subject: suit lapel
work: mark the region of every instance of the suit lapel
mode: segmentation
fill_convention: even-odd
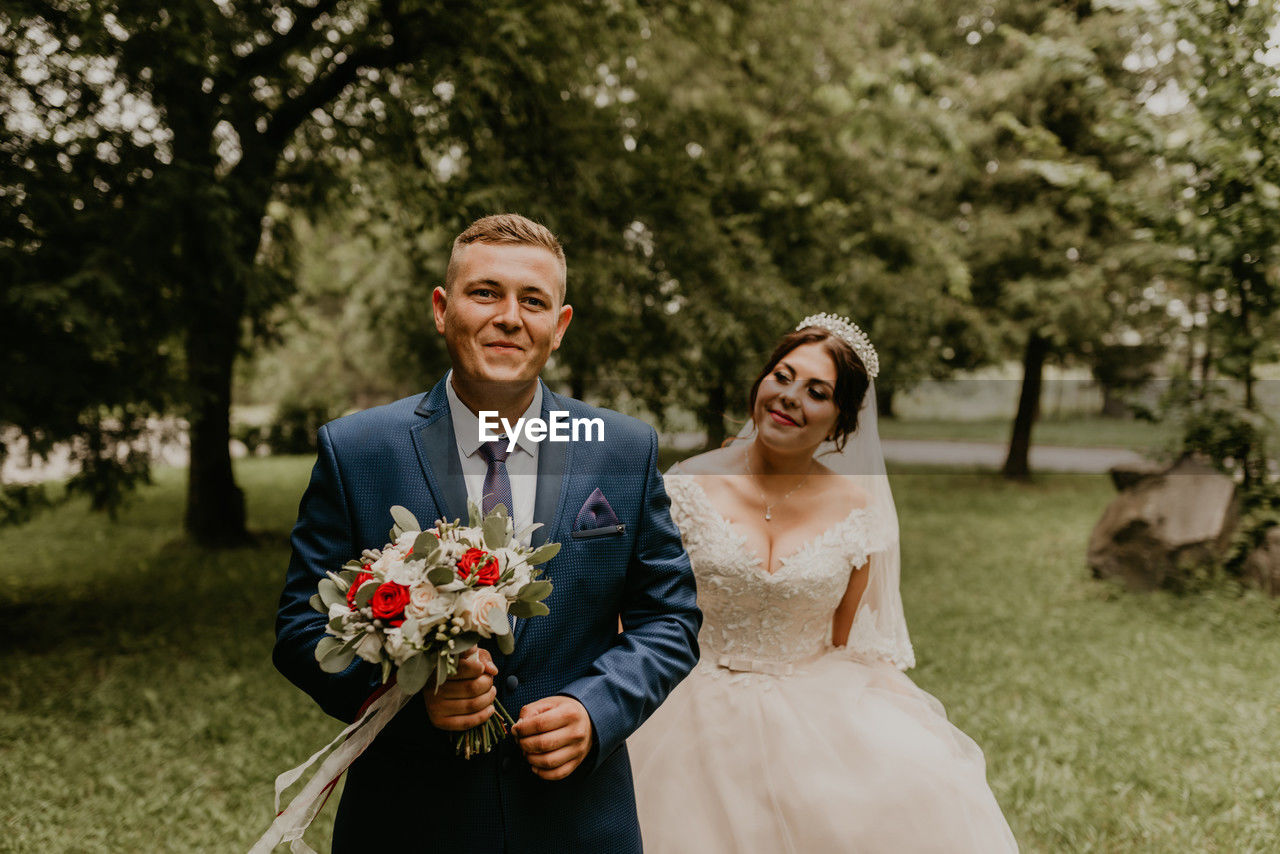
[[[538,475],[533,520],[544,525],[531,534],[531,546],[537,547],[545,543],[556,529],[564,496],[565,476],[571,443],[544,441],[539,444],[538,459]],[[554,396],[543,383],[541,414],[542,419],[549,422]],[[516,619],[514,629],[514,640],[518,643],[528,620]],[[554,581],[548,572],[547,579]]]
[[[410,428],[414,438],[414,444],[423,473],[435,501],[440,517],[450,521],[456,518],[466,519],[467,494],[444,386],[446,380],[442,379],[427,395],[415,412],[426,419]]]

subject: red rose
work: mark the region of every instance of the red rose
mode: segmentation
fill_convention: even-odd
[[[369,571],[365,571],[358,574],[351,584],[346,593],[346,599],[349,605],[353,610],[355,607],[355,600],[358,589],[367,581],[374,577]],[[370,566],[366,564],[366,569]]]
[[[456,566],[460,577],[465,581],[475,572],[477,586],[493,586],[500,575],[497,558],[478,548],[471,548],[458,560]]]
[[[403,610],[410,600],[410,590],[407,586],[388,581],[381,584],[374,593],[370,601],[373,617],[388,620],[393,626],[400,625],[403,621]]]
[[[492,586],[496,583],[500,575],[499,564],[496,558],[490,555],[486,561],[476,570],[476,582],[477,586]]]

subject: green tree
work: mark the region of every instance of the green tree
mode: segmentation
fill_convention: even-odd
[[[1175,238],[1187,250],[1183,255],[1190,261],[1191,305],[1202,310],[1205,359],[1221,376],[1242,383],[1244,408],[1257,410],[1255,368],[1280,356],[1280,170],[1280,80],[1272,45],[1278,17],[1274,2],[1241,3],[1204,1],[1171,7],[1182,57],[1171,68],[1188,102],[1185,119],[1168,138],[1168,155],[1175,171],[1184,176],[1173,202]]]
[[[1083,3],[1008,4],[957,16],[955,33],[970,53],[953,66],[960,72],[948,97],[966,114],[967,173],[958,211],[969,241],[968,254],[974,298],[1003,330],[1010,349],[1021,354],[1023,376],[1004,472],[1010,478],[1027,478],[1032,427],[1038,414],[1045,361],[1083,359],[1101,348],[1117,319],[1113,306],[1128,306],[1148,281],[1129,248],[1137,241],[1133,188],[1147,178],[1145,133],[1137,97],[1143,80],[1124,63],[1136,37],[1130,12]]]
[[[92,387],[55,410],[76,413],[80,424],[97,425],[103,406],[156,408],[171,400],[190,423],[191,460],[186,525],[195,540],[216,545],[244,538],[244,500],[233,479],[228,447],[233,367],[247,340],[289,292],[287,222],[267,215],[273,197],[295,206],[318,202],[331,190],[335,161],[347,164],[374,153],[381,138],[418,143],[409,126],[453,121],[455,137],[484,136],[488,114],[445,113],[443,81],[465,92],[500,91],[508,71],[543,72],[535,65],[521,65],[523,45],[536,42],[543,57],[568,33],[584,43],[613,19],[608,9],[578,11],[574,4],[545,4],[533,13],[521,3],[495,3],[457,8],[392,0],[248,0],[116,3],[111,0],[21,1],[2,13],[0,31],[7,116],[5,201],[13,206],[58,199],[71,183],[73,203],[19,217],[2,248],[23,289],[7,299],[17,325],[63,330],[64,338],[93,323],[103,345],[79,340],[58,354],[68,362],[59,377],[137,362],[144,368],[100,392]],[[54,431],[38,405],[8,418],[41,435],[69,434],[65,413]],[[126,316],[119,326],[99,321],[101,306],[119,305]],[[91,318],[83,323],[59,313],[78,303]],[[399,96],[411,79],[417,102],[407,106]],[[76,292],[77,303],[59,302],[58,291]],[[424,162],[440,152],[417,152]]]

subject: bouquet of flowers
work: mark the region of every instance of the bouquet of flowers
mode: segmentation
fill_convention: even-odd
[[[326,632],[314,652],[323,671],[339,674],[357,657],[381,667],[383,687],[355,722],[302,765],[280,775],[275,783],[277,820],[250,852],[270,852],[279,841],[293,840],[293,851],[311,851],[300,838],[345,770],[412,696],[434,681],[433,690],[457,673],[459,659],[483,639],[494,638],[501,653],[509,654],[515,646],[508,617],[527,618],[550,613],[543,601],[553,589],[538,567],[559,553],[559,543],[547,543],[535,549],[521,543],[539,524],[517,531],[502,504],[484,516],[473,502],[468,502],[469,524],[439,520],[433,529],[423,530],[411,512],[398,505],[390,509],[394,524],[388,545],[368,551],[320,580],[310,605],[328,616]],[[496,700],[495,714],[479,726],[460,734],[454,742],[459,755],[467,758],[491,750],[515,721]],[[279,810],[281,796],[312,764],[341,741],[284,811]]]
[[[356,656],[381,666],[383,683],[389,682],[394,667],[396,681],[404,694],[416,694],[434,677],[436,688],[456,673],[459,658],[483,639],[493,637],[504,654],[512,652],[513,640],[508,616],[526,618],[550,613],[543,601],[553,589],[550,582],[538,579],[538,565],[552,559],[561,547],[553,542],[532,550],[519,541],[536,526],[517,533],[501,504],[482,519],[474,504],[469,504],[470,525],[439,521],[434,529],[423,531],[411,513],[399,505],[390,508],[395,523],[390,542],[380,550],[369,550],[320,582],[310,604],[329,617],[326,634],[314,652],[322,670],[335,673],[345,670]],[[491,749],[514,722],[500,703],[494,702],[497,713],[481,725],[458,736],[456,747],[465,758]]]

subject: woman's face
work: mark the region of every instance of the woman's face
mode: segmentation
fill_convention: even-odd
[[[840,413],[834,397],[837,373],[835,363],[821,342],[812,342],[799,346],[787,353],[760,383],[752,415],[761,441],[776,450],[792,451],[815,447],[830,437]]]

